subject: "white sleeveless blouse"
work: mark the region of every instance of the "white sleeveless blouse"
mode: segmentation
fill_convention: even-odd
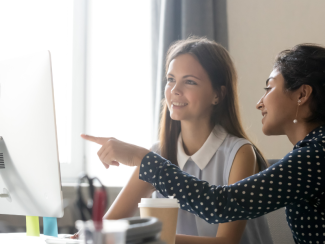
[[[177,158],[180,169],[200,179],[208,182],[212,185],[228,185],[229,176],[233,161],[238,151],[244,144],[252,144],[245,139],[236,137],[227,133],[222,127],[217,125],[213,130],[204,144],[194,155],[189,156],[184,152],[181,135],[179,135],[177,153]],[[211,225],[204,220],[186,211],[180,209],[178,215],[177,234],[181,234],[199,236],[206,236],[215,237],[218,229],[218,224]],[[266,217],[263,216],[255,219],[248,220],[244,231],[242,237],[240,244],[273,244]],[[267,167],[261,157],[256,153],[260,171],[263,170]],[[159,154],[159,141],[152,146],[151,150]],[[158,192],[156,192],[156,197],[164,197]]]

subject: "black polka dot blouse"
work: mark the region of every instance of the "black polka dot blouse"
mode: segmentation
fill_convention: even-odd
[[[139,178],[152,184],[164,197],[173,196],[179,200],[182,209],[190,212],[204,219],[211,224],[228,222],[236,220],[252,219],[286,206],[287,221],[296,243],[325,243],[325,158],[325,126],[320,126],[311,132],[301,141],[296,144],[293,150],[277,163],[265,170],[229,186],[219,186],[211,185],[207,182],[198,179],[182,171],[176,166],[159,155],[151,152],[145,156],[141,163]]]

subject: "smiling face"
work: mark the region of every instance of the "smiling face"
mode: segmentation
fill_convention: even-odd
[[[186,121],[191,121],[210,120],[213,107],[218,100],[208,75],[199,62],[190,54],[182,54],[171,61],[168,67],[167,76],[167,83],[165,89],[165,96],[170,115],[173,120]]]
[[[297,101],[296,94],[290,92],[285,90],[284,85],[284,79],[281,73],[275,69],[271,72],[270,76],[267,80],[265,89],[266,93],[262,97],[257,104],[256,108],[261,110],[263,116],[262,123],[263,125],[262,130],[265,135],[282,135],[286,134],[285,132],[293,126],[293,121],[296,115],[298,105]]]

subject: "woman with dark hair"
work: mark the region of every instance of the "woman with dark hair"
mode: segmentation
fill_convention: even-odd
[[[302,44],[280,53],[277,58],[271,74],[266,83],[265,93],[256,106],[262,113],[263,132],[267,135],[286,135],[294,146],[292,151],[271,167],[261,172],[228,186],[212,185],[205,181],[200,180],[184,172],[167,160],[156,154],[140,147],[125,143],[114,139],[88,138],[103,145],[98,154],[102,162],[107,166],[117,162],[132,166],[140,166],[139,178],[143,180],[149,182],[164,196],[173,195],[179,200],[183,209],[195,214],[211,223],[222,223],[245,219],[253,219],[285,206],[288,223],[296,243],[325,243],[325,175],[325,133],[325,48],[314,44]],[[179,184],[180,185],[171,189],[171,185]]]
[[[177,41],[169,49],[166,61],[166,78],[165,97],[161,119],[159,141],[152,146],[151,150],[161,155],[172,162],[185,172],[216,185],[228,185],[234,183],[266,168],[266,163],[258,150],[248,139],[241,125],[238,106],[237,89],[237,75],[232,61],[227,51],[220,45],[205,38],[198,38],[192,37],[186,40]],[[248,221],[244,220],[231,223],[216,224],[212,225],[186,210],[180,210],[178,216],[176,243],[213,243],[270,244],[272,241],[266,218],[262,217]],[[155,190],[152,185],[139,180],[139,169],[136,169],[131,179],[121,192],[105,216],[108,219],[116,219],[132,216],[142,197],[147,197]],[[158,192],[156,197],[165,197]]]

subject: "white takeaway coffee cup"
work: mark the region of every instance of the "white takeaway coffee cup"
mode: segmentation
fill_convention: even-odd
[[[138,205],[140,209],[140,215],[142,218],[147,217],[156,217],[163,223],[161,235],[161,240],[165,241],[168,244],[175,244],[176,231],[178,212],[180,206],[177,199],[169,198],[141,198],[141,202]]]

